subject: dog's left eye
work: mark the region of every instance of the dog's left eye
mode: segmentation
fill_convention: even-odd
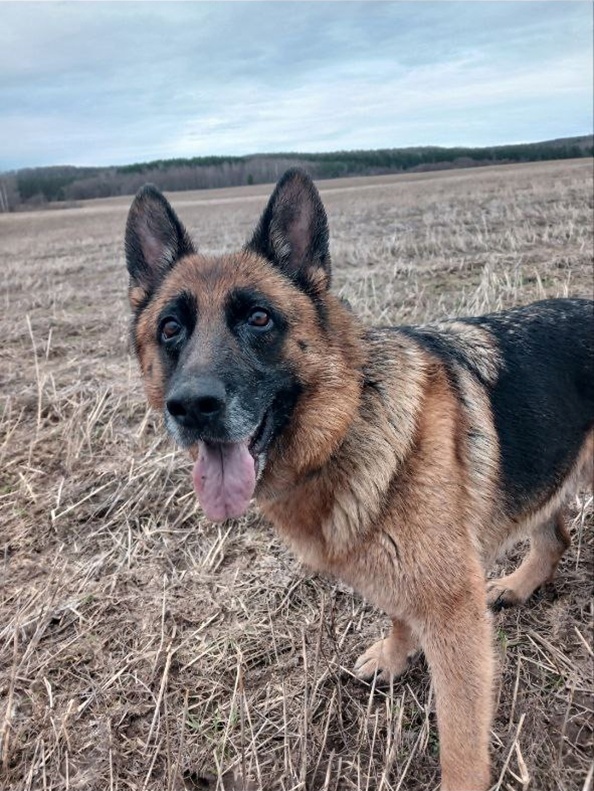
[[[178,336],[182,330],[182,327],[178,321],[172,318],[169,318],[164,321],[161,327],[161,338],[164,342],[172,339]]]
[[[259,329],[265,329],[272,325],[272,321],[271,316],[266,310],[259,308],[252,310],[247,319],[247,322],[249,326]]]

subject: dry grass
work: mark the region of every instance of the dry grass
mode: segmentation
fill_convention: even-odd
[[[355,659],[387,621],[344,587],[302,571],[256,514],[223,527],[205,523],[194,501],[187,460],[166,439],[158,417],[147,413],[134,361],[129,357],[122,238],[128,199],[92,203],[79,209],[0,217],[2,248],[1,450],[0,787],[17,791],[183,789],[418,791],[437,787],[438,765],[433,696],[422,659],[389,691],[376,690],[355,680],[349,671]],[[592,162],[579,161],[322,184],[332,226],[336,286],[371,323],[408,322],[502,307],[548,295],[592,295]],[[557,580],[528,607],[496,616],[501,675],[493,737],[496,790],[585,791],[592,788],[593,685],[592,617],[593,499],[586,494],[572,504],[574,545],[562,563]],[[173,196],[186,222],[206,250],[232,250],[246,238],[268,190]]]

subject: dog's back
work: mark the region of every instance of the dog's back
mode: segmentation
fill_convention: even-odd
[[[405,328],[404,332],[441,359],[464,401],[464,393],[457,374],[462,367],[478,379],[488,394],[492,416],[499,444],[500,486],[504,513],[516,521],[545,503],[561,486],[579,459],[590,430],[594,427],[594,302],[586,299],[550,299],[504,312],[440,323],[434,326]]]
[[[498,379],[491,391],[492,410],[500,444],[501,473],[506,509],[511,516],[518,517],[527,509],[533,508],[536,501],[544,501],[552,495],[569,475],[584,446],[584,438],[594,426],[594,302],[587,300],[558,299],[544,301],[503,314],[470,320],[475,324],[487,328],[497,340],[503,363]]]

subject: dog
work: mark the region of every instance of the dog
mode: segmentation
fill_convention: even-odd
[[[204,513],[213,522],[242,516],[254,495],[261,511],[301,560],[313,569],[340,578],[389,615],[393,623],[389,636],[369,647],[354,668],[359,678],[388,680],[402,673],[411,654],[422,648],[435,685],[442,791],[484,791],[490,784],[489,732],[493,714],[494,653],[490,607],[521,603],[552,576],[570,540],[563,516],[563,503],[584,477],[592,478],[594,450],[594,301],[582,299],[551,299],[499,313],[420,326],[367,328],[331,290],[328,220],[318,192],[306,172],[292,168],[278,182],[250,240],[238,253],[214,256],[200,255],[166,198],[149,184],[135,196],[128,216],[125,242],[134,343],[150,405],[163,412],[167,431],[193,457],[193,482]],[[499,553],[524,536],[530,536],[530,550],[516,572],[486,584],[485,572]]]

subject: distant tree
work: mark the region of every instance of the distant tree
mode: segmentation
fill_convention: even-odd
[[[14,211],[17,206],[21,203],[21,198],[18,190],[15,173],[8,173],[0,176],[0,213]]]
[[[0,211],[14,210],[20,205],[39,205],[46,201],[61,201],[134,194],[142,184],[151,181],[162,189],[172,191],[258,184],[274,182],[288,167],[301,166],[314,178],[336,178],[352,175],[369,175],[461,167],[472,167],[497,162],[522,162],[594,155],[593,136],[578,137],[529,144],[476,148],[444,148],[433,146],[356,151],[343,151],[307,154],[285,153],[245,156],[177,158],[105,168],[48,167],[23,169],[11,174],[0,174]]]

